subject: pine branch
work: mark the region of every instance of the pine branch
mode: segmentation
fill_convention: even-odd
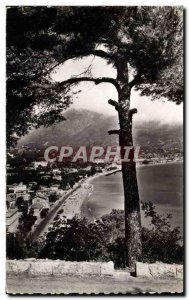
[[[62,58],[62,60],[58,62],[48,69],[42,72],[35,77],[35,79],[39,78],[39,77],[48,75],[54,69],[58,66],[64,63],[68,60],[73,59],[79,57],[92,55],[100,57],[106,59],[114,59],[114,57],[113,55],[106,52],[102,50],[93,50],[89,51],[77,51],[74,53],[66,55],[66,57],[64,58]]]
[[[108,133],[109,135],[118,134],[119,135],[120,134],[120,130],[109,130]]]
[[[117,111],[119,108],[119,103],[114,100],[110,99],[109,98],[108,103],[113,106],[114,106]]]
[[[116,80],[116,79],[111,78],[107,77],[96,78],[88,77],[73,77],[71,78],[70,78],[57,84],[59,88],[62,88],[63,86],[68,85],[76,84],[80,82],[86,81],[87,82],[93,82],[97,85],[101,83],[110,83],[114,85],[118,92],[120,89],[120,87]]]
[[[129,115],[128,115],[130,119],[134,116],[132,115],[137,113],[137,109],[135,108],[129,110]]]
[[[142,83],[142,74],[137,74],[132,81],[129,82],[129,87],[131,88],[135,86],[137,84]]]
[[[90,54],[97,56],[102,57],[100,58],[110,59],[114,59],[114,55],[106,52],[102,50],[94,50],[90,52],[92,53]]]

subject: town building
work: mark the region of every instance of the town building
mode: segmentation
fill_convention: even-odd
[[[37,169],[39,167],[47,167],[48,163],[47,161],[36,161],[33,163],[34,169]]]
[[[8,209],[6,213],[6,228],[8,232],[14,233],[18,231],[19,219],[21,215],[20,211],[19,213],[17,209],[18,208],[13,208],[15,209]]]
[[[31,208],[33,208],[34,212],[34,216],[39,217],[41,210],[46,208],[46,209],[48,208],[49,210],[50,206],[49,203],[45,198],[41,197],[37,196],[39,197],[34,197],[36,198],[32,199],[32,203]]]
[[[8,209],[11,208],[15,208],[16,204],[16,194],[12,193],[10,193],[8,194],[7,195],[6,199],[7,203],[7,207]]]
[[[16,194],[16,198],[21,197],[25,195],[27,191],[27,186],[25,185],[21,182],[22,183],[10,185],[8,186],[8,190],[7,194],[12,193]]]

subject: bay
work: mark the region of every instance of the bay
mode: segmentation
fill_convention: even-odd
[[[169,213],[172,214],[172,218],[171,223],[173,227],[179,226],[182,234],[183,228],[183,164],[179,162],[175,163],[172,163],[142,166],[137,168],[137,175],[140,199],[142,201],[150,201],[154,203],[158,212],[165,215]],[[112,209],[124,209],[124,200],[122,180],[121,173],[117,173],[110,176],[101,176],[93,180],[94,190],[86,205],[85,216],[91,219],[98,219],[103,215],[111,212]],[[149,226],[148,220],[144,218],[144,214],[142,212],[142,226]]]

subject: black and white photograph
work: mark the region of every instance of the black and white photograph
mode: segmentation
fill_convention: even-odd
[[[18,0],[16,6],[6,5],[6,227],[6,293],[12,295],[26,294],[81,295],[139,295],[184,294],[184,231],[184,169],[183,165],[184,139],[184,24],[185,7],[179,6],[147,6],[102,6],[82,6],[50,5],[34,6],[20,5]]]

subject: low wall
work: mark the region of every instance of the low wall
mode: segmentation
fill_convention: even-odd
[[[6,265],[6,269],[7,275],[14,275],[27,274],[31,276],[45,276],[43,275],[52,276],[62,276],[66,275],[87,276],[114,276],[115,274],[114,265],[112,261],[108,262],[74,262],[58,260],[39,259],[35,259],[31,259],[19,260],[7,260]],[[166,264],[158,262],[152,264],[137,262],[135,266],[135,277],[156,278],[163,278],[170,277],[179,279],[183,279],[183,266],[175,264]]]
[[[92,275],[97,276],[114,276],[114,265],[111,261],[106,263],[98,262],[73,262],[56,260],[30,259],[26,259],[24,260],[7,260],[6,265],[6,269],[7,275],[13,274],[16,275],[23,274],[27,274],[33,276],[47,275],[58,276],[69,275],[88,276]]]
[[[161,278],[170,277],[174,278],[183,279],[183,265],[171,264],[167,264],[159,262],[154,263],[152,264],[137,262],[135,267],[136,276],[138,277],[157,278]]]

